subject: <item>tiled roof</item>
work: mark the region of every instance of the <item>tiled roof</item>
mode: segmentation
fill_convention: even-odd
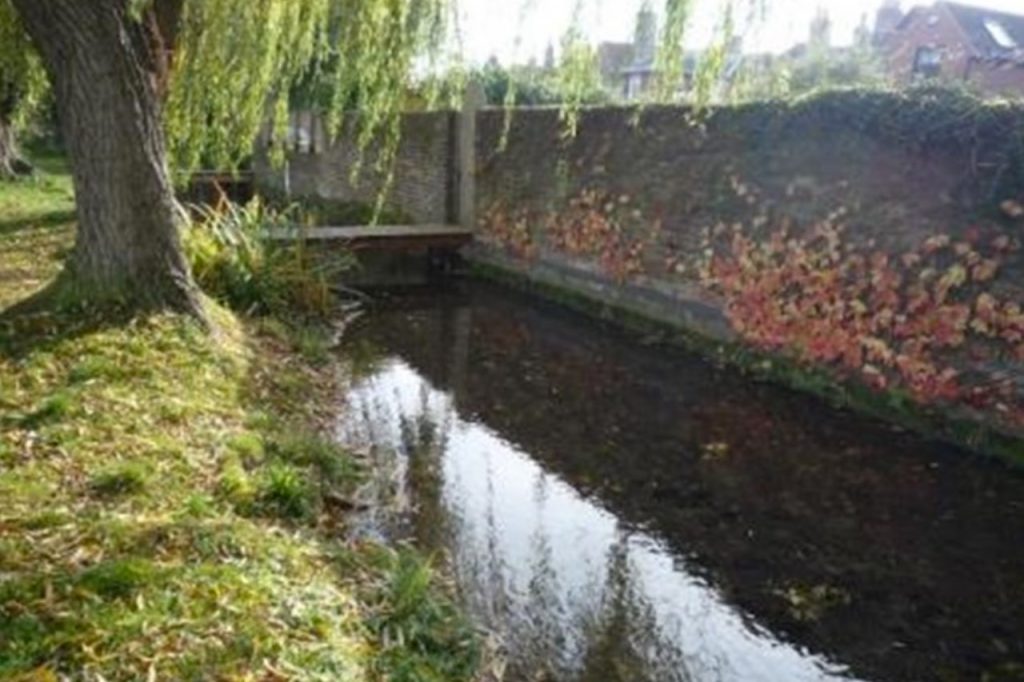
[[[598,48],[598,56],[600,72],[603,74],[617,74],[634,60],[635,49],[632,43],[602,42]]]
[[[991,58],[1001,58],[1024,59],[1024,15],[1003,12],[949,2],[944,4],[961,27],[969,37],[972,47],[980,57]]]

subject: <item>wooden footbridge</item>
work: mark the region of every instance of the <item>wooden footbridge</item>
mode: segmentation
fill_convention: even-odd
[[[416,225],[385,225],[299,228],[278,231],[271,234],[272,239],[284,241],[302,240],[311,245],[338,246],[355,251],[416,251],[455,250],[473,240],[473,230],[456,225],[434,224]]]

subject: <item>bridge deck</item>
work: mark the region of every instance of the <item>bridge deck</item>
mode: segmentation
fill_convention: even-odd
[[[275,232],[270,236],[274,239],[281,240],[304,239],[308,242],[338,243],[354,250],[365,249],[411,250],[428,248],[457,248],[472,240],[473,231],[456,225],[426,224],[424,225],[390,225],[335,227],[317,227]]]

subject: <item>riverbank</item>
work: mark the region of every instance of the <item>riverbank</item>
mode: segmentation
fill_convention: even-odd
[[[816,367],[778,353],[768,353],[735,339],[725,341],[717,335],[705,332],[702,324],[685,325],[653,308],[633,305],[623,300],[610,300],[564,279],[526,276],[503,262],[477,256],[469,263],[473,276],[540,297],[629,331],[643,338],[697,353],[713,362],[736,369],[756,381],[764,381],[818,397],[837,409],[847,409],[896,425],[927,437],[953,444],[986,456],[993,457],[1014,468],[1024,468],[1024,439],[978,417],[977,411],[919,404],[905,390],[877,390],[860,381],[842,378],[822,367]]]
[[[211,303],[219,332],[208,335],[193,322],[175,315],[135,318],[80,309],[0,321],[0,579],[0,679],[50,679],[65,675],[105,679],[320,679],[469,680],[477,659],[473,634],[448,600],[429,564],[416,553],[343,540],[348,495],[364,474],[360,460],[325,439],[345,376],[345,364],[280,321],[245,319]],[[58,162],[50,161],[37,181],[0,186],[0,311],[38,290],[57,273],[72,240],[73,199],[69,179]]]

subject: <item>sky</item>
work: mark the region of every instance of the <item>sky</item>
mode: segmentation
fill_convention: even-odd
[[[494,54],[504,63],[527,62],[531,57],[541,60],[548,43],[556,44],[569,23],[578,0],[460,0],[465,51],[472,62],[480,64]],[[769,10],[764,18],[757,21],[755,29],[746,31],[745,46],[750,51],[780,52],[806,39],[811,21],[818,7],[824,8],[833,20],[833,42],[837,44],[849,43],[862,17],[866,14],[870,25],[882,0],[768,0]],[[631,41],[637,11],[643,0],[583,0],[583,23],[590,38],[595,41]],[[696,7],[690,30],[690,46],[698,47],[712,36],[721,0],[694,0]],[[1024,14],[1024,0],[957,0],[961,3]],[[921,4],[930,5],[932,0],[902,0],[903,10]],[[659,0],[654,0],[655,8],[663,3]]]

